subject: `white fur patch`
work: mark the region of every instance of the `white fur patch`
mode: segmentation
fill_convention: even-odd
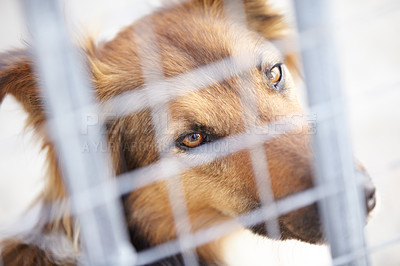
[[[260,265],[299,266],[318,266],[331,265],[332,263],[330,253],[327,246],[318,245],[314,245],[294,240],[289,240],[283,241],[273,240],[253,234],[253,233],[245,228],[223,238],[221,242],[222,259],[227,265],[234,266],[251,265],[256,266]]]

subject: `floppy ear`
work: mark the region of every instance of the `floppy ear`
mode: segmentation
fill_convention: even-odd
[[[281,37],[285,34],[287,28],[288,28],[284,18],[280,12],[272,7],[270,3],[271,0],[193,0],[205,6],[209,6],[217,9],[224,10],[224,6],[230,6],[232,12],[235,12],[244,6],[246,15],[246,17],[249,28],[259,33],[268,39],[273,39]],[[162,2],[171,3],[179,3],[181,0],[165,0]]]
[[[270,0],[244,0],[245,9],[249,28],[257,32],[266,38],[270,40],[285,37],[288,33],[288,25],[284,17],[281,12],[273,8],[270,3]],[[241,0],[235,0],[238,1],[243,1]]]
[[[29,116],[28,122],[35,126],[39,126],[45,119],[42,101],[36,83],[36,79],[32,67],[32,63],[29,54],[26,50],[16,50],[0,54],[0,103],[7,94],[13,95],[22,105]]]
[[[47,154],[48,172],[44,189],[39,197],[48,208],[43,209],[40,219],[45,223],[43,228],[42,222],[38,222],[39,228],[45,232],[53,232],[57,233],[61,232],[66,235],[69,239],[77,239],[79,231],[69,215],[68,207],[68,203],[64,203],[66,194],[59,166],[57,154],[45,128],[45,124],[46,116],[43,103],[43,99],[40,94],[37,84],[38,79],[33,70],[33,64],[31,58],[26,50],[17,50],[0,54],[0,103],[7,94],[14,96],[22,105],[28,115],[27,123],[34,127],[38,136],[43,139],[43,144],[42,148]],[[7,265],[16,265],[25,261],[35,261],[40,264],[42,263],[50,265],[48,260],[51,256],[35,245],[27,244],[17,239],[11,239],[0,243],[3,248],[0,257]],[[60,203],[59,205],[46,205],[55,202]]]
[[[16,50],[0,54],[0,103],[7,94],[14,96],[22,105],[25,110],[28,114],[27,125],[33,126],[36,131],[37,135],[43,139],[43,145],[42,149],[46,150],[48,162],[48,173],[49,177],[44,191],[41,195],[45,202],[51,202],[57,199],[61,199],[65,197],[65,192],[61,176],[56,152],[45,128],[46,113],[45,113],[42,96],[41,96],[37,85],[38,77],[34,74],[32,60],[27,50]]]

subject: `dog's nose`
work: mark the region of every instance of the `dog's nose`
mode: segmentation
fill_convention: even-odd
[[[371,181],[367,181],[364,185],[365,200],[366,204],[367,212],[369,212],[373,210],[376,204],[376,189],[374,185],[373,185]]]

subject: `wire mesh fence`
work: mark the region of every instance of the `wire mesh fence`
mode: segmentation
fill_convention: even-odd
[[[72,206],[71,214],[79,220],[84,250],[78,263],[98,265],[141,265],[151,263],[182,252],[184,265],[199,265],[196,248],[235,231],[238,223],[249,228],[261,223],[270,237],[280,239],[279,217],[315,203],[319,204],[322,224],[333,258],[332,265],[369,265],[369,253],[399,240],[398,236],[380,245],[366,245],[363,231],[366,213],[362,188],[363,181],[357,174],[347,131],[346,111],[343,107],[343,98],[335,52],[335,44],[333,16],[329,1],[295,1],[300,46],[308,92],[308,113],[316,115],[317,130],[313,134],[315,186],[282,198],[274,199],[270,177],[268,159],[262,145],[308,125],[305,116],[302,112],[281,116],[278,120],[261,124],[251,119],[258,116],[257,99],[254,86],[245,75],[258,64],[251,52],[232,55],[200,67],[169,77],[164,74],[161,55],[151,20],[133,33],[138,36],[146,36],[150,42],[137,41],[132,44],[136,47],[144,85],[134,90],[122,93],[100,103],[95,103],[95,96],[90,94],[90,84],[78,56],[79,52],[71,44],[63,21],[60,3],[55,1],[39,0],[22,2],[31,33],[35,68],[42,80],[41,87],[46,98],[46,108],[52,115],[47,117],[49,129],[60,160],[68,193],[68,200]],[[213,162],[244,150],[249,151],[257,192],[260,196],[260,205],[255,209],[218,224],[194,230],[185,197],[182,175],[187,171]],[[175,146],[174,139],[167,138],[173,114],[170,110],[169,104],[178,98],[225,81],[233,77],[240,77],[245,81],[240,85],[250,89],[239,92],[239,104],[246,130],[237,134],[226,136],[199,146],[186,157],[169,154],[168,147]],[[129,237],[119,200],[123,196],[161,181],[164,182],[172,214],[176,239],[142,250],[136,250],[129,243]],[[149,109],[153,130],[158,160],[152,164],[122,173],[116,178],[112,177],[111,159],[98,146],[108,147],[104,135],[104,126],[107,122]],[[245,7],[242,1],[224,1],[226,20],[230,24],[240,23],[244,32],[250,31],[247,26]],[[56,201],[40,207],[44,210],[58,209]],[[181,5],[187,1],[179,1],[173,5]],[[273,44],[266,42],[267,48]]]

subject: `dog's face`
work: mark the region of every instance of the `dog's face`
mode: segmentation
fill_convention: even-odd
[[[158,106],[113,121],[109,124],[110,142],[118,149],[114,153],[114,164],[120,173],[148,165],[160,160],[160,150],[164,157],[173,156],[181,159],[182,164],[192,161],[205,162],[180,174],[193,231],[246,213],[260,207],[261,203],[255,174],[270,181],[275,200],[312,187],[310,140],[307,126],[297,128],[252,147],[263,153],[262,163],[266,164],[268,171],[253,169],[252,149],[243,149],[210,162],[207,160],[223,149],[230,149],[229,144],[212,146],[221,139],[242,134],[253,127],[261,127],[280,119],[301,113],[290,71],[285,64],[285,58],[271,41],[281,33],[261,34],[252,28],[227,20],[221,6],[196,2],[162,11],[140,21],[122,32],[112,41],[103,45],[96,53],[94,77],[101,99],[145,86],[161,73],[167,80],[174,80],[155,92],[148,91],[149,101],[157,101],[158,96],[169,93],[180,95],[167,103],[164,110]],[[174,236],[173,222],[165,182],[159,182],[128,194],[125,199],[128,218],[133,227],[139,225],[144,236],[153,237],[154,243],[162,242]],[[310,242],[318,242],[322,236],[316,207],[312,205],[279,218],[283,238],[296,238]],[[158,133],[154,128],[156,123],[151,115],[168,119],[167,125]],[[276,27],[276,18],[270,17],[271,27]],[[261,232],[262,226],[253,226],[254,231]],[[218,80],[215,76],[224,74],[224,78]],[[193,86],[201,87],[192,91]],[[208,72],[204,70],[204,66],[208,66]],[[163,114],[167,110],[169,117]]]

